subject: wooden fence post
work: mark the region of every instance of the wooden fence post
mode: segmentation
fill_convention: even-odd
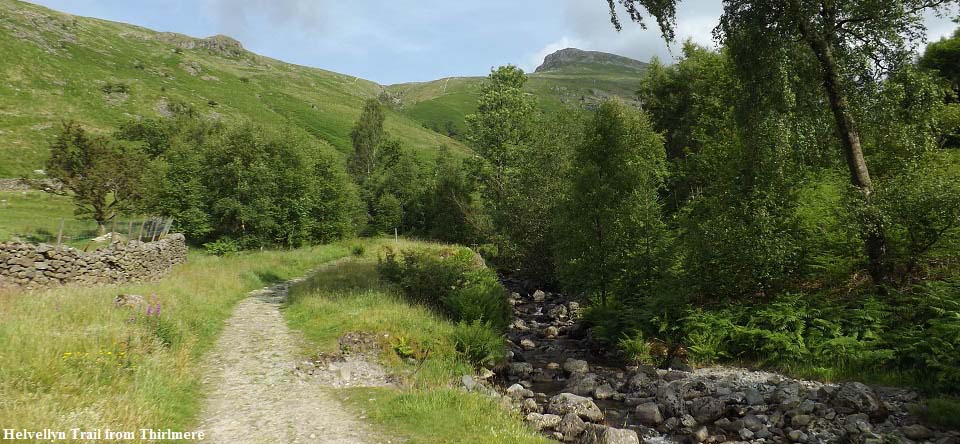
[[[58,232],[57,243],[57,247],[61,246],[63,237],[64,223],[65,223],[64,218],[61,218],[61,219]]]

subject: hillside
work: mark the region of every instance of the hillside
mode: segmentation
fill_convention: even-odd
[[[548,111],[566,105],[590,107],[611,96],[621,97],[628,102],[635,102],[639,79],[647,68],[646,63],[616,55],[599,52],[567,48],[547,56],[543,64],[530,74],[527,89],[537,97],[542,108]],[[387,89],[401,105],[402,112],[426,126],[440,132],[453,135],[462,134],[464,130],[463,118],[475,110],[477,94],[484,77],[456,77],[427,82],[390,85]]]
[[[360,111],[364,99],[377,96],[383,87],[373,82],[338,73],[281,62],[246,51],[239,42],[223,35],[200,39],[177,34],[157,32],[136,26],[70,15],[15,0],[0,0],[0,118],[0,177],[14,177],[42,167],[49,141],[61,119],[75,119],[96,131],[110,131],[123,121],[137,116],[156,117],[166,114],[171,103],[187,102],[208,117],[228,119],[244,118],[267,124],[292,123],[343,152],[350,152],[349,132]],[[387,120],[387,131],[428,157],[441,143],[464,150],[460,143],[423,128],[421,124],[401,114],[392,113]]]

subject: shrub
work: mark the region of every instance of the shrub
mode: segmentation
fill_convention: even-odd
[[[362,257],[365,253],[366,250],[364,245],[362,244],[356,244],[350,247],[351,253],[354,256],[358,257]]]
[[[459,322],[454,331],[453,336],[456,349],[469,363],[476,367],[483,367],[494,368],[503,364],[506,358],[504,339],[495,328],[488,323],[477,320],[470,322]]]
[[[652,348],[647,339],[641,333],[637,333],[631,336],[624,335],[618,343],[618,348],[625,356],[628,361],[639,364],[653,364],[653,358],[651,354]]]
[[[224,256],[235,253],[241,250],[240,245],[235,241],[224,237],[213,242],[207,243],[203,245],[207,253],[219,256]]]
[[[494,272],[486,268],[482,260],[471,250],[462,248],[454,250],[447,249],[415,250],[403,252],[400,260],[394,251],[388,249],[378,268],[382,278],[399,286],[405,297],[415,303],[433,308],[457,321],[486,323],[501,332],[509,324],[510,310],[505,289],[501,286]]]

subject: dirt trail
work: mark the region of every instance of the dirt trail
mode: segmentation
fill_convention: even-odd
[[[302,339],[287,326],[279,310],[292,281],[256,291],[237,305],[214,349],[207,356],[207,365],[204,382],[208,393],[199,429],[205,432],[204,442],[229,444],[240,443],[254,444],[307,443],[369,444],[386,442],[376,438],[362,421],[343,409],[330,388],[339,385],[330,384],[328,379],[307,375],[297,369],[302,364]]]

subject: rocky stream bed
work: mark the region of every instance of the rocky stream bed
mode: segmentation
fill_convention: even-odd
[[[714,367],[693,370],[678,362],[673,369],[619,365],[595,351],[600,350],[577,320],[581,309],[578,303],[540,290],[532,292],[514,292],[511,297],[515,318],[508,335],[512,348],[509,366],[491,379],[497,384],[497,389],[474,377],[463,378],[465,389],[485,391],[521,413],[529,424],[557,441],[590,444],[672,443],[904,443],[960,444],[960,432],[925,427],[913,413],[922,406],[922,398],[912,390],[872,387],[856,382],[829,384],[794,379],[771,373],[740,368]],[[516,283],[506,282],[510,288],[520,288]]]

